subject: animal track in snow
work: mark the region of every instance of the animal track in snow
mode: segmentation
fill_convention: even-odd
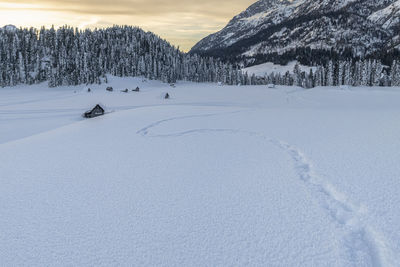
[[[332,220],[344,228],[346,233],[343,239],[344,245],[349,262],[357,265],[363,263],[369,262],[371,266],[395,266],[395,261],[393,259],[393,254],[383,237],[370,226],[364,223],[364,219],[367,215],[367,209],[361,205],[356,205],[350,201],[346,195],[337,190],[334,186],[323,179],[315,173],[312,164],[302,152],[293,146],[287,143],[279,141],[273,141],[290,155],[294,162],[296,171],[298,175],[304,182],[309,189],[310,193],[319,201],[322,207],[326,209]]]
[[[178,137],[193,134],[216,133],[243,134],[262,139],[278,147],[288,154],[293,161],[296,173],[306,186],[314,199],[317,200],[320,206],[325,209],[331,220],[344,230],[345,234],[342,241],[345,249],[348,262],[354,266],[360,266],[360,264],[377,267],[384,266],[396,266],[396,261],[393,256],[394,254],[381,234],[376,231],[370,226],[364,222],[364,218],[368,215],[366,207],[352,203],[346,195],[338,190],[331,184],[320,176],[315,172],[312,164],[304,154],[304,153],[295,147],[283,141],[272,139],[261,133],[236,129],[214,128],[215,129],[208,128],[190,129],[185,131],[163,134],[149,134],[150,130],[155,127],[171,121],[195,118],[216,116],[236,113],[238,112],[230,112],[228,113],[218,113],[176,117],[166,119],[155,122],[143,128],[136,133],[145,136],[159,138]]]

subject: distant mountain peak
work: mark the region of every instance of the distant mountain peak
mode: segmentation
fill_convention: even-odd
[[[399,36],[400,28],[400,0],[259,0],[237,15],[219,32],[209,35],[194,46],[190,52],[236,59],[243,58],[258,60],[266,59],[274,55],[283,55],[289,59],[295,59],[298,55],[297,50],[330,51],[326,53],[335,53],[340,56],[361,57],[397,48],[400,44]]]

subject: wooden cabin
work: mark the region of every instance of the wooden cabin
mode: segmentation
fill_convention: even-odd
[[[92,118],[104,115],[105,113],[104,107],[103,109],[98,103],[93,109],[88,111],[84,113],[84,117],[87,118]]]

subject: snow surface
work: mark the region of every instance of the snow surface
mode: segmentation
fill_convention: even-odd
[[[292,87],[269,89],[265,86],[219,86],[212,84],[177,83],[175,88],[154,81],[142,82],[140,78],[109,78],[115,92],[106,92],[105,85],[91,86],[92,93],[86,93],[87,87],[47,88],[43,85],[0,88],[0,263],[4,266],[107,266],[122,265],[156,266],[396,266],[400,259],[400,164],[400,88],[317,88],[308,90]],[[100,102],[107,107],[108,114],[94,119],[83,119],[80,114]],[[122,93],[118,90],[140,86],[141,92]],[[165,100],[160,96],[168,91],[172,99]]]
[[[297,62],[298,61],[292,61],[285,65],[281,65],[270,62],[252,66],[247,68],[244,68],[243,71],[248,73],[250,75],[255,74],[256,76],[263,77],[273,72],[277,74],[277,73],[281,73],[283,75],[288,71],[291,73],[293,73],[294,68]],[[299,64],[300,69],[308,74],[311,68],[314,71],[316,71],[316,67],[311,67]]]
[[[383,24],[382,25],[383,28],[387,29],[398,24],[400,20],[399,15],[400,17],[400,0],[398,0],[384,8],[379,10],[371,14],[368,18],[370,20],[375,23]]]

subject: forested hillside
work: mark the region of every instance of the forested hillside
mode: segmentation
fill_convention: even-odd
[[[331,60],[368,59],[380,59],[385,65],[390,65],[394,59],[400,59],[400,40],[399,36],[400,22],[400,0],[259,0],[233,18],[224,28],[200,41],[192,48],[192,52],[227,59],[233,62],[241,61],[247,66],[271,62],[284,64],[295,59],[305,65],[319,65]]]
[[[30,84],[48,81],[49,86],[88,84],[106,82],[106,74],[111,74],[117,76],[142,76],[167,82],[174,82],[178,80],[185,80],[199,82],[223,82],[229,84],[235,84],[245,79],[232,65],[223,63],[210,57],[201,57],[195,54],[190,55],[182,52],[171,44],[152,33],[144,31],[137,27],[125,26],[116,26],[109,28],[83,31],[66,26],[58,29],[51,28],[47,29],[18,29],[13,26],[0,27],[0,86],[11,86],[23,83]]]

